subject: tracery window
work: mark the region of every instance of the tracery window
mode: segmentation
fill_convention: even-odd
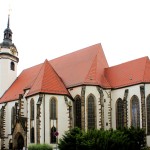
[[[30,119],[33,120],[34,120],[34,102],[33,98],[30,102]]]
[[[96,128],[95,127],[96,123],[95,114],[95,101],[93,96],[91,94],[88,98],[87,104],[88,114],[87,112],[88,125],[88,129]]]
[[[55,134],[57,130],[57,102],[56,98],[53,97],[50,101],[50,143],[56,143],[56,138]]]
[[[50,104],[50,117],[52,120],[56,120],[57,116],[56,118],[56,99],[54,98],[52,98]]]
[[[11,62],[10,65],[10,69],[14,71],[15,70],[15,66],[14,62]]]
[[[150,134],[150,94],[147,98],[147,104],[146,102],[147,106],[147,134]]]
[[[34,127],[32,127],[30,131],[30,137],[31,143],[34,143],[35,141],[34,131]]]
[[[140,115],[139,102],[138,97],[134,95],[131,100],[131,125],[136,128],[139,127],[140,127]]]
[[[123,128],[124,126],[124,115],[123,104],[123,100],[120,98],[119,98],[116,103],[116,128]]]
[[[12,132],[14,128],[16,123],[16,107],[14,107],[16,106],[12,107],[11,112],[11,124]]]
[[[78,96],[76,96],[75,99],[75,126],[81,128],[81,98]]]

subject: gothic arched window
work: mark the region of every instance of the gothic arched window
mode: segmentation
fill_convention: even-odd
[[[34,120],[34,102],[33,98],[30,102],[30,119],[33,120]]]
[[[150,94],[147,98],[147,102],[146,100],[147,104],[146,102],[147,106],[147,134],[150,134]]]
[[[14,62],[11,62],[10,65],[10,69],[14,71],[15,70],[15,66]]]
[[[55,120],[57,119],[56,114],[56,99],[54,98],[52,98],[50,102],[50,119]]]
[[[123,128],[124,126],[124,115],[123,104],[123,100],[120,98],[119,98],[116,103],[116,128]]]
[[[87,112],[88,125],[88,129],[96,128],[95,127],[96,123],[95,114],[95,101],[93,96],[91,94],[88,98],[87,103],[87,108],[88,114]]]
[[[131,100],[131,125],[136,128],[139,127],[140,127],[140,115],[139,102],[138,97],[134,95]]]
[[[81,128],[81,98],[78,96],[76,96],[75,99],[75,126]]]
[[[11,124],[12,132],[14,128],[16,123],[16,110],[15,105],[13,108],[12,106],[11,113]]]
[[[31,143],[34,143],[35,142],[34,131],[34,127],[32,127],[30,131],[30,139]]]

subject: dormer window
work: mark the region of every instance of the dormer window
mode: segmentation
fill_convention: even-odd
[[[11,62],[10,67],[11,70],[15,71],[15,66],[14,62]]]

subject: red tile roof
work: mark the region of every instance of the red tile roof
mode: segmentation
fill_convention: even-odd
[[[29,92],[27,95],[28,96],[34,95],[34,94],[38,93],[42,92],[40,93],[45,93],[58,94],[69,95],[69,94],[66,88],[61,80],[50,64],[46,59],[42,66]]]
[[[67,88],[85,84],[92,85],[99,85],[103,86],[110,87],[107,81],[103,75],[104,68],[108,68],[108,64],[102,48],[101,44],[97,44],[92,46],[91,46],[72,53],[66,55],[55,59],[50,61],[50,62],[57,73],[61,78],[65,84]]]
[[[145,57],[131,61],[118,65],[111,67],[109,67],[100,43],[95,45],[91,46],[69,54],[63,56],[52,60],[48,62],[47,60],[42,64],[26,69],[20,74],[16,80],[12,85],[4,94],[0,100],[0,103],[6,102],[18,99],[20,94],[24,94],[24,89],[29,89],[29,92],[27,96],[30,96],[37,93],[45,93],[69,95],[69,94],[66,88],[68,88],[83,85],[98,85],[104,88],[119,88],[136,84],[146,82],[144,83],[150,82],[150,61],[148,57]]]
[[[19,94],[24,94],[24,89],[28,89],[30,90],[27,96],[32,95],[40,92],[44,93],[61,94],[68,94],[67,88],[85,84],[92,85],[100,85],[108,87],[110,87],[106,79],[103,75],[104,68],[108,67],[108,64],[105,57],[104,53],[102,49],[101,44],[97,44],[92,46],[91,46],[72,53],[66,55],[55,59],[48,62],[46,61],[42,64],[26,69],[20,74],[16,80],[12,85],[4,94],[0,100],[0,103],[15,100],[19,98]]]
[[[33,83],[35,79],[35,78],[40,70],[42,65],[41,64],[27,69],[26,69],[23,71],[22,72],[12,85],[4,94],[0,100],[0,104],[1,103],[9,101],[15,100],[19,98],[19,94],[24,94],[24,89],[29,89]]]
[[[110,84],[112,88],[119,88],[121,87],[128,86],[136,84],[145,82],[150,81],[150,71],[149,66],[150,68],[150,62],[148,58],[149,57],[144,57],[142,58],[141,58],[131,61],[115,66],[111,67],[105,69],[105,75]]]

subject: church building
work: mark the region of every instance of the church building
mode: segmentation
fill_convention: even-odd
[[[78,127],[84,130],[95,128],[108,130],[112,128],[116,129],[120,127],[131,127],[129,126],[144,128],[146,131],[146,135],[147,145],[150,146],[150,61],[148,57],[143,57],[111,67],[108,64],[103,50],[101,44],[97,44],[60,57],[52,60],[46,60],[42,63],[32,67],[23,70],[17,78],[17,66],[19,62],[18,51],[12,40],[12,32],[9,23],[9,16],[7,28],[4,31],[4,37],[2,43],[0,43],[0,147],[2,150],[9,149],[21,149],[33,143],[45,143],[55,145],[65,132],[74,127]]]

